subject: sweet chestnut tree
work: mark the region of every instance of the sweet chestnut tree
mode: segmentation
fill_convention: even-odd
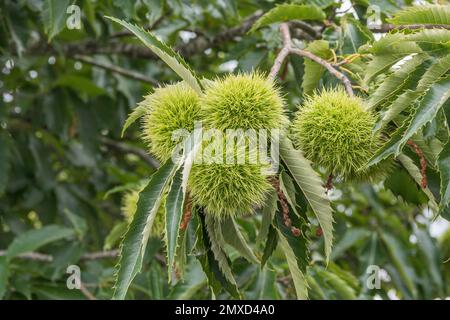
[[[174,1],[139,1],[134,4],[110,4],[83,2],[83,28],[75,32],[64,28],[62,17],[48,15],[64,2],[6,3],[0,9],[5,12],[2,83],[4,110],[0,110],[0,226],[5,235],[0,237],[0,297],[53,298],[70,294],[64,287],[64,270],[69,265],[81,265],[81,296],[87,298],[190,298],[277,299],[438,298],[448,297],[450,233],[444,230],[450,217],[450,5],[442,2],[413,5],[406,1],[351,1],[318,0],[276,4],[257,0],[244,3],[234,1],[187,4]],[[18,11],[31,24],[45,23],[34,36],[23,36],[12,18]],[[34,21],[42,8],[42,22]],[[71,62],[75,71],[66,71]]]

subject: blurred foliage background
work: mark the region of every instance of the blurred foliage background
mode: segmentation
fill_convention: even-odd
[[[225,73],[258,69],[268,71],[281,44],[277,25],[247,34],[254,21],[279,1],[259,0],[207,0],[189,1],[175,0],[101,1],[1,0],[0,8],[0,297],[7,299],[107,299],[111,298],[118,243],[125,221],[121,211],[122,191],[149,177],[160,164],[147,153],[140,139],[138,124],[133,125],[121,139],[120,134],[126,117],[141,99],[157,85],[177,80],[177,76],[149,51],[121,28],[104,19],[105,15],[132,21],[151,30],[178,51],[199,75],[209,78]],[[448,297],[450,288],[450,263],[444,263],[450,256],[450,224],[441,218],[433,220],[433,214],[427,207],[427,198],[404,169],[397,168],[384,183],[351,185],[337,183],[330,194],[335,212],[336,241],[330,264],[326,267],[321,253],[323,245],[319,230],[310,236],[314,239],[311,249],[312,263],[308,276],[311,299],[431,299]],[[351,54],[367,40],[360,31],[370,14],[371,4],[382,8],[381,21],[412,1],[401,0],[307,1],[298,0],[294,3],[313,3],[323,8],[329,16],[329,25],[316,23],[314,30],[298,27],[292,35],[299,41],[327,38],[339,54]],[[211,297],[202,270],[195,259],[190,259],[185,282],[167,283],[164,254],[160,239],[153,238],[148,246],[143,272],[137,276],[128,293],[128,299],[207,299]],[[292,299],[295,295],[284,256],[276,252],[266,268],[246,264],[243,259],[232,255],[234,273],[246,299]],[[303,57],[290,57],[290,66],[283,71],[281,85],[291,111],[295,111],[302,98]],[[79,265],[83,284],[81,290],[69,290],[66,285],[68,265]],[[251,239],[255,241],[261,215],[238,220]],[[381,288],[371,290],[366,284],[370,265],[380,266]],[[344,33],[338,21],[349,14],[350,28]],[[323,75],[320,84],[325,86],[337,83],[333,76]],[[81,21],[79,28],[69,29],[66,23],[76,22],[78,9]],[[229,298],[225,293],[218,298]]]

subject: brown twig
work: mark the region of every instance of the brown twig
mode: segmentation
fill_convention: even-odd
[[[321,33],[312,26],[309,24],[303,21],[298,20],[294,20],[289,22],[289,25],[295,28],[298,28],[302,30],[312,37],[314,39],[318,39],[321,37]]]
[[[111,250],[109,251],[102,251],[84,254],[80,259],[82,261],[89,261],[93,260],[106,259],[115,258],[119,255],[119,250]],[[23,259],[44,262],[53,262],[53,256],[46,254],[35,252],[27,252],[29,253],[24,253],[18,256],[18,258]],[[0,250],[0,256],[5,256],[7,252],[4,250]]]
[[[80,285],[80,290],[85,297],[89,300],[97,300],[97,298],[87,289],[85,285],[81,282]]]
[[[103,42],[96,40],[90,40],[82,42],[70,44],[63,46],[61,51],[57,50],[45,41],[40,41],[31,46],[27,51],[32,54],[58,54],[62,52],[68,56],[73,56],[77,54],[83,55],[106,54],[104,55],[119,54],[134,58],[151,59],[159,59],[154,53],[144,46],[127,43],[119,41],[120,38],[129,34],[126,30],[122,33],[115,33],[110,37],[114,41]],[[258,10],[253,14],[245,18],[240,25],[232,28],[223,30],[214,36],[210,38],[203,36],[199,36],[185,44],[175,47],[175,50],[185,57],[189,57],[199,53],[203,53],[206,49],[219,46],[224,43],[232,40],[247,33],[256,20],[263,15],[263,10]]]
[[[73,54],[72,58],[78,61],[83,62],[108,71],[122,75],[129,78],[147,83],[151,84],[153,87],[158,85],[156,81],[138,72],[133,71],[129,70],[110,64],[104,63],[90,57],[83,55],[77,54]]]
[[[348,95],[352,96],[354,95],[351,82],[345,75],[333,67],[330,63],[308,51],[293,47],[290,34],[289,27],[287,23],[282,23],[280,26],[280,31],[282,36],[283,44],[282,48],[276,57],[272,68],[269,74],[269,78],[274,79],[278,73],[284,61],[289,54],[295,54],[300,56],[305,57],[321,65],[326,68],[329,72],[337,78],[343,83]]]
[[[113,259],[119,257],[119,249],[113,249],[115,250],[93,252],[84,254],[80,257],[80,261],[89,261],[107,259]],[[36,252],[29,252],[20,255],[16,258],[41,262],[52,262],[54,258],[50,255]],[[166,262],[164,257],[156,253],[155,258],[161,265],[165,265]],[[6,255],[7,251],[5,250],[0,250],[0,257]]]
[[[424,190],[427,186],[427,178],[426,171],[427,165],[425,157],[422,151],[417,144],[412,141],[413,140],[408,140],[407,143],[414,151],[416,153],[420,160],[421,170],[421,174],[422,178],[421,182],[421,186]]]
[[[140,158],[144,161],[150,166],[154,168],[158,168],[160,165],[159,161],[158,161],[147,153],[145,150],[132,146],[123,142],[119,142],[111,139],[107,137],[101,136],[100,140],[103,144],[107,146],[115,149],[121,152],[134,154]]]

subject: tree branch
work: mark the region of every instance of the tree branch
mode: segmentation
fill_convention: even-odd
[[[154,168],[158,168],[160,165],[159,161],[158,161],[151,156],[144,150],[130,145],[123,142],[119,142],[111,139],[107,137],[102,136],[100,139],[101,142],[107,146],[115,149],[121,152],[134,154],[140,158],[144,161],[150,166]]]
[[[71,57],[74,59],[94,66],[116,73],[122,75],[126,77],[140,81],[151,84],[153,87],[158,85],[156,81],[138,72],[133,71],[129,70],[113,65],[100,62],[90,57],[78,54],[75,54]]]
[[[119,54],[128,56],[133,58],[152,59],[157,59],[158,57],[146,47],[118,41],[114,41],[106,43],[102,43],[96,40],[90,40],[81,43],[69,44],[63,47],[62,51],[69,56],[73,56],[77,54],[82,55],[104,54],[108,55],[113,54]],[[208,48],[218,46],[225,42],[229,41],[248,32],[255,21],[263,14],[262,10],[258,10],[253,14],[244,19],[240,25],[220,32],[210,39],[204,36],[199,36],[187,43],[179,46],[174,49],[186,57],[202,52]],[[39,42],[28,50],[31,53],[52,53],[56,54],[61,53],[46,42]],[[112,34],[111,38],[117,40],[129,34],[128,32]]]
[[[87,261],[103,259],[114,258],[118,257],[119,250],[113,250],[109,251],[102,251],[98,252],[88,253],[80,257],[80,261]],[[27,252],[29,253],[24,253],[18,256],[18,258],[29,260],[44,262],[53,262],[53,256],[46,254],[35,252]],[[4,250],[0,250],[0,256],[6,256],[6,251]]]
[[[119,249],[116,249],[108,251],[101,251],[83,254],[80,258],[80,261],[89,261],[107,259],[113,259],[119,257]],[[23,259],[36,261],[43,262],[53,262],[53,256],[46,254],[35,252],[28,252],[22,254],[17,257]],[[166,262],[164,257],[159,254],[155,254],[155,258],[160,264],[165,265]],[[7,251],[5,250],[0,250],[0,257],[6,255]]]
[[[276,58],[269,74],[269,78],[274,79],[278,73],[280,69],[283,62],[289,54],[295,54],[300,56],[305,57],[321,65],[326,68],[329,72],[337,78],[343,83],[348,95],[352,96],[354,95],[351,83],[349,79],[342,73],[333,67],[330,63],[308,51],[293,47],[290,34],[289,27],[287,23],[282,23],[280,26],[280,31],[282,36],[283,42],[283,47],[278,54]]]
[[[80,283],[80,290],[83,295],[89,300],[97,300],[97,299],[85,286],[81,281]]]

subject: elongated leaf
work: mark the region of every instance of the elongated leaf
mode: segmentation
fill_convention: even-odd
[[[126,120],[121,132],[121,137],[123,137],[125,133],[125,132],[131,124],[132,124],[138,119],[144,115],[147,111],[147,107],[146,107],[142,105],[138,105],[130,114]]]
[[[298,266],[296,257],[291,247],[288,242],[280,231],[278,231],[278,242],[286,257],[287,263],[292,276],[294,285],[296,291],[297,299],[304,300],[308,299],[308,286],[306,278],[304,274]]]
[[[7,259],[9,260],[21,254],[39,249],[49,243],[75,235],[75,231],[73,229],[59,226],[57,225],[50,225],[40,228],[42,229],[31,230],[21,234],[15,238],[8,248],[6,254]]]
[[[450,25],[450,5],[424,5],[420,6],[412,6],[400,11],[396,12],[393,18],[390,19],[390,22],[397,25],[420,24],[437,24]]]
[[[220,223],[214,219],[214,217],[210,215],[205,215],[205,222],[206,228],[211,244],[211,249],[218,264],[220,269],[225,277],[227,281],[236,286],[236,283],[229,263],[228,258],[222,249],[224,245],[224,240],[222,237],[220,229]]]
[[[45,0],[43,4],[42,19],[44,26],[44,30],[48,37],[48,42],[52,41],[52,38],[62,31],[65,26],[68,16],[66,12],[71,0]]]
[[[416,166],[413,160],[407,156],[403,154],[398,155],[398,159],[402,164],[417,184],[419,186],[421,185],[422,177],[420,169]],[[427,195],[427,196],[430,202],[430,207],[435,211],[437,211],[438,207],[434,196],[430,189],[427,187],[421,190]]]
[[[419,45],[412,41],[405,41],[405,35],[399,33],[397,34],[389,34],[377,41],[373,43],[368,52],[373,54],[373,58],[366,67],[365,74],[363,82],[366,87],[372,79],[381,73],[387,70],[406,56],[416,53],[421,53],[422,51]]]
[[[68,208],[64,209],[64,213],[73,226],[74,229],[80,239],[82,239],[88,230],[88,226],[85,218],[82,217],[74,213],[68,209],[66,209]]]
[[[271,190],[268,194],[264,205],[262,209],[262,216],[261,227],[256,239],[256,244],[259,245],[263,240],[267,239],[268,231],[269,233],[269,228],[273,220],[277,207],[277,195],[275,190]]]
[[[337,292],[341,299],[351,300],[355,300],[357,297],[354,289],[350,286],[342,279],[337,275],[333,273],[323,269],[317,271],[318,275],[323,281]]]
[[[134,25],[122,20],[112,17],[105,17],[121,25],[129,30],[136,36],[151,50],[167,64],[174,71],[199,94],[202,94],[202,84],[196,77],[194,73],[181,56],[151,33],[140,27]]]
[[[321,8],[326,8],[336,4],[335,0],[297,0],[294,2],[302,4],[313,4]]]
[[[379,74],[386,71],[396,63],[402,59],[408,54],[386,54],[374,56],[367,66],[365,72],[365,76],[363,80],[364,86],[368,86],[369,82],[373,80]]]
[[[321,79],[326,69],[321,65],[309,59],[304,59],[304,71],[302,85],[303,93],[307,95],[312,93],[318,86]],[[332,57],[332,53],[329,47],[329,42],[322,40],[315,40],[308,45],[305,50],[310,52],[326,60]]]
[[[438,54],[441,49],[447,49],[446,54],[450,45],[450,30],[444,29],[423,29],[418,31],[411,34],[405,36],[405,40],[412,41],[416,43],[420,46],[422,50],[426,51],[432,54]]]
[[[415,233],[417,237],[417,243],[423,256],[427,262],[427,271],[431,276],[432,282],[435,286],[440,291],[442,296],[445,285],[445,282],[443,278],[443,273],[439,270],[441,270],[441,266],[440,249],[432,238],[428,231],[421,229],[416,229]]]
[[[409,79],[426,58],[426,55],[420,54],[415,56],[411,59],[405,63],[397,70],[387,77],[370,97],[369,104],[369,109],[373,109],[388,99],[393,95],[402,90],[402,89]]]
[[[154,173],[146,187],[140,193],[136,211],[130,224],[127,232],[122,242],[119,262],[117,266],[117,275],[113,299],[124,299],[127,291],[132,281],[141,268],[143,256],[145,252],[146,245],[155,217],[160,205],[162,196],[177,169],[177,164],[169,160]]]
[[[291,142],[286,138],[282,138],[280,142],[280,155],[294,179],[303,192],[307,200],[314,212],[323,231],[325,246],[325,253],[327,262],[331,253],[333,241],[333,218],[332,211],[329,200],[326,198],[326,194],[319,175],[315,172],[311,166],[311,163],[304,157],[302,152],[294,149]]]
[[[370,31],[356,19],[350,15],[346,15],[341,18],[341,25],[340,34],[342,46],[342,54],[352,54],[358,51],[359,47],[369,42],[373,41],[373,37]]]
[[[253,286],[249,288],[251,290],[246,290],[246,299],[255,299],[259,300],[264,299],[275,300],[280,298],[279,290],[277,286],[277,276],[276,278],[277,273],[273,270],[268,268],[266,268],[257,271],[257,276],[255,276],[255,280]]]
[[[416,277],[414,270],[410,265],[406,253],[407,251],[397,239],[391,235],[387,233],[382,233],[381,238],[387,249],[389,255],[393,264],[396,268],[409,291],[414,298],[417,294],[417,289],[414,281]]]
[[[169,192],[167,196],[165,205],[166,209],[165,222],[166,228],[165,237],[167,252],[167,258],[168,276],[170,281],[176,253],[176,249],[180,246],[180,227],[183,215],[184,209],[185,194],[182,188],[182,170],[179,170],[175,175]]]
[[[347,230],[345,234],[339,242],[337,242],[335,246],[331,255],[331,259],[333,260],[339,257],[348,249],[352,247],[359,242],[369,237],[371,232],[362,228],[352,228]]]
[[[197,250],[196,258],[200,261],[203,270],[208,279],[208,283],[215,295],[218,295],[222,289],[226,290],[236,299],[242,298],[233,277],[233,282],[229,282],[222,272],[218,262],[215,257],[212,251],[212,244],[207,231],[204,214],[199,213],[199,217],[200,223],[197,231],[196,252]]]
[[[339,267],[336,263],[332,262],[328,265],[328,270],[336,275],[341,279],[345,281],[348,285],[356,291],[358,291],[360,287],[360,285],[359,281],[353,273],[349,270]]]
[[[195,294],[206,286],[206,279],[202,270],[200,264],[197,260],[193,260],[187,267],[187,273],[184,281],[180,281],[174,286],[169,295],[169,299],[186,300],[195,298]]]
[[[398,90],[408,89],[396,98],[388,108],[377,125],[376,129],[381,128],[391,121],[404,110],[410,107],[425,94],[425,93],[435,82],[439,81],[441,77],[447,73],[450,68],[450,55],[447,55],[442,58],[437,60],[432,64],[427,63],[423,63],[413,72],[408,77],[402,84],[398,85]],[[383,92],[380,92],[379,94],[380,98]],[[423,68],[427,68],[425,72]]]
[[[410,119],[405,121],[402,127],[401,127],[393,134],[388,142],[372,157],[367,166],[371,166],[376,164],[393,154],[398,155],[406,142],[423,126],[434,118],[439,110],[446,102],[450,96],[450,77],[446,77],[432,86],[425,95],[418,105]]]
[[[280,203],[279,208],[279,212],[276,216],[274,223],[274,227],[282,234],[287,241],[293,252],[295,256],[298,266],[301,271],[305,273],[310,260],[309,255],[309,248],[308,246],[309,240],[307,236],[307,232],[309,231],[309,224],[303,219],[306,217],[299,217],[292,212],[292,208],[289,204],[289,217],[291,221],[291,226],[286,226],[284,222],[283,215],[281,214],[282,208]],[[300,230],[299,234],[293,235],[292,226]]]
[[[245,259],[252,263],[258,264],[259,262],[246,240],[242,234],[233,218],[226,218],[221,224],[221,229],[223,237],[227,243],[234,247]]]
[[[318,7],[311,5],[282,4],[277,6],[266,13],[262,17],[257,20],[249,32],[252,32],[262,27],[275,23],[288,21],[293,20],[324,20],[326,17],[325,13]]]
[[[126,233],[128,225],[127,222],[121,222],[113,227],[113,228],[105,239],[103,250],[108,251],[106,250],[111,250],[119,241],[124,235]]]
[[[444,215],[444,210],[449,210],[450,198],[450,138],[445,145],[438,158],[438,168],[440,173],[441,181],[441,188],[440,213]],[[450,217],[450,213],[446,212],[447,215],[446,218]]]
[[[261,268],[263,268],[265,264],[272,254],[275,249],[276,249],[278,242],[278,234],[276,229],[271,225],[269,225],[269,227],[266,241],[261,262]]]

